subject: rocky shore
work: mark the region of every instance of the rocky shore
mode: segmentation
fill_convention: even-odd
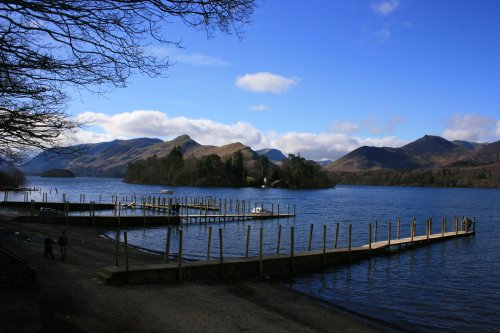
[[[7,249],[32,265],[37,270],[37,281],[32,287],[0,288],[0,333],[17,332],[250,332],[385,332],[394,330],[382,324],[356,315],[288,289],[285,283],[279,281],[259,280],[211,283],[204,282],[163,285],[141,285],[111,286],[103,285],[97,278],[99,270],[103,267],[113,265],[115,261],[115,243],[101,236],[103,230],[92,228],[48,225],[13,222],[9,216],[16,214],[0,210],[0,247]],[[54,248],[55,259],[43,258],[43,239],[50,233],[55,241],[64,228],[69,238],[67,257],[64,263],[60,260],[57,244]],[[131,265],[143,263],[157,263],[161,260],[160,256],[132,249],[129,253]]]

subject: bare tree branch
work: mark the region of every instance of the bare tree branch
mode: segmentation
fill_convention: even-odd
[[[169,40],[165,33],[164,25],[169,21],[178,20],[190,27],[204,30],[209,38],[215,31],[240,36],[243,26],[249,22],[257,0],[111,0],[94,1],[50,0],[23,1],[19,0],[0,1],[0,161],[13,161],[28,147],[43,149],[56,148],[62,134],[77,128],[80,124],[65,113],[67,98],[65,91],[69,85],[99,93],[118,87],[126,87],[128,77],[134,73],[142,73],[153,77],[162,75],[169,66],[168,58],[160,58],[146,51],[151,42],[180,46],[178,41]]]

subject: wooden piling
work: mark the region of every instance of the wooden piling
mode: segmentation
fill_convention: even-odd
[[[35,216],[34,211],[35,213],[35,201],[33,200],[31,200],[31,214],[33,224],[35,221],[34,222],[35,217],[33,216]]]
[[[376,244],[377,240],[377,230],[378,222],[376,219],[374,227],[374,241]]]
[[[324,269],[326,258],[326,238],[327,226],[325,225],[323,225],[323,248],[322,265]]]
[[[223,239],[222,230],[223,229],[219,228],[219,235],[220,259],[220,278],[222,279],[224,278],[223,263]]]
[[[372,242],[371,238],[372,228],[371,222],[369,225],[368,223],[368,239],[369,251],[373,250],[372,249]],[[371,255],[371,252],[370,253]]]
[[[211,246],[212,231],[212,227],[210,226],[208,230],[208,234],[207,249],[207,261],[209,261],[210,260]]]
[[[339,223],[336,223],[335,236],[334,245],[334,249],[337,249],[338,239],[339,227]]]
[[[308,251],[311,251],[312,239],[313,234],[313,230],[314,224],[311,224],[310,227],[309,239],[308,246]]]
[[[118,227],[116,230],[115,248],[115,266],[118,266],[118,260],[119,248],[120,230]]]
[[[263,229],[261,226],[260,230],[259,245],[259,274],[262,278],[263,274]]]
[[[397,238],[399,241],[400,237],[400,223],[401,225],[400,220],[399,218],[397,221]]]
[[[293,274],[293,267],[294,249],[294,228],[292,225],[291,229],[291,233],[290,240],[291,244],[290,249],[290,270]]]
[[[178,260],[178,281],[181,281],[182,279],[182,259],[183,241],[183,229],[179,229],[179,241]]]
[[[411,245],[413,246],[414,238],[415,234],[416,222],[415,220],[416,219],[412,220],[410,230],[411,241]]]
[[[164,261],[165,264],[168,263],[169,259],[170,252],[171,236],[171,229],[170,225],[167,229],[166,246]]]
[[[250,233],[251,229],[251,225],[247,225],[247,231],[246,244],[245,257],[248,257],[249,249]]]
[[[124,247],[125,257],[126,275],[126,282],[128,285],[129,275],[129,269],[128,252],[128,238],[126,230],[124,233]]]
[[[391,238],[391,222],[389,222],[388,225],[388,243],[387,241],[388,247],[390,246]]]
[[[279,255],[280,250],[281,236],[282,230],[282,226],[283,225],[279,224],[278,232],[277,249],[277,255]]]
[[[351,240],[352,232],[352,226],[353,225],[349,224],[348,231],[348,253],[350,258],[351,251],[352,239]]]

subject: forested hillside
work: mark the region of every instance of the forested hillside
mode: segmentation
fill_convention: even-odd
[[[198,157],[191,156],[184,158],[181,147],[175,147],[166,157],[155,156],[129,164],[124,178],[124,182],[147,184],[160,184],[178,186],[216,186],[233,187],[252,186],[259,187],[264,184],[264,178],[279,180],[280,187],[303,188],[324,188],[332,185],[328,176],[317,163],[291,155],[289,159],[283,161],[283,165],[279,167],[271,163],[266,156],[260,156],[256,162],[251,164],[246,163],[244,155],[240,150],[225,159],[215,154]]]

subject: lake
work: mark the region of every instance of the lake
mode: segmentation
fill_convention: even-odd
[[[357,186],[339,186],[335,189],[315,190],[288,190],[284,189],[167,187],[175,192],[172,197],[213,197],[224,200],[250,200],[251,206],[263,203],[266,209],[280,205],[281,213],[295,206],[297,217],[289,219],[199,224],[183,224],[183,256],[189,260],[206,259],[208,228],[223,229],[224,257],[244,256],[247,226],[251,227],[249,255],[258,255],[259,228],[264,229],[264,254],[276,254],[278,227],[282,226],[281,254],[289,251],[290,227],[294,226],[296,251],[307,251],[311,223],[313,227],[312,249],[322,249],[323,225],[327,225],[327,247],[333,247],[335,224],[339,223],[339,247],[347,247],[347,225],[352,224],[353,246],[366,244],[368,240],[368,224],[378,222],[378,240],[386,239],[390,221],[394,238],[396,221],[401,220],[401,237],[409,236],[411,219],[417,218],[417,235],[425,234],[425,220],[431,217],[434,221],[433,232],[439,232],[442,218],[447,217],[448,231],[452,229],[453,216],[476,217],[476,235],[447,241],[383,257],[376,257],[347,266],[328,269],[321,273],[297,276],[287,282],[294,289],[363,315],[383,321],[402,329],[417,332],[500,332],[500,265],[498,241],[500,234],[500,190],[488,189],[452,189]],[[121,198],[157,194],[166,186],[124,184],[120,179],[100,178],[75,178],[71,179],[28,177],[29,185],[41,188],[41,192],[32,192],[30,198],[40,201],[44,192],[50,201],[61,201],[64,192],[68,201],[78,202],[84,192],[86,202],[100,200],[110,202],[113,194]],[[166,228],[128,229],[129,243],[156,251],[165,251]],[[211,258],[218,258],[218,238],[213,237]],[[177,252],[178,234],[174,229],[171,252],[174,256]],[[10,192],[8,200],[23,200],[23,195]]]

